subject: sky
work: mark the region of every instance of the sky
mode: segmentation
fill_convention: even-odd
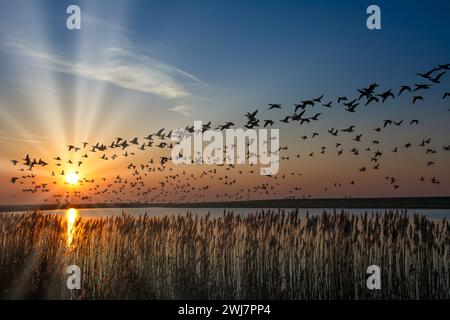
[[[60,193],[90,194],[88,201],[118,200],[109,184],[117,174],[129,175],[128,163],[139,164],[160,156],[160,150],[149,150],[132,158],[103,161],[91,156],[80,170],[80,177],[101,181],[100,186],[90,191],[85,184],[68,190],[63,177],[48,176],[51,171],[76,170],[66,163],[59,168],[38,168],[33,172],[17,172],[18,166],[11,166],[11,159],[21,160],[26,154],[49,161],[58,156],[76,161],[77,156],[67,150],[67,144],[79,145],[83,141],[108,144],[117,137],[143,137],[164,127],[168,130],[193,124],[195,119],[216,124],[232,121],[241,126],[245,124],[244,113],[258,109],[261,116],[278,120],[292,113],[294,104],[324,94],[324,101],[336,100],[338,96],[354,96],[357,89],[375,82],[380,83],[380,92],[392,88],[397,95],[399,86],[423,82],[415,73],[427,71],[439,64],[450,63],[450,3],[445,1],[226,1],[0,1],[0,139],[2,146],[0,161],[0,203],[38,203],[55,201]],[[247,189],[269,183],[274,189],[253,189],[251,198],[296,196],[327,197],[360,196],[413,196],[450,195],[449,153],[441,147],[449,145],[450,100],[441,99],[443,92],[450,91],[448,75],[444,75],[442,83],[432,87],[422,104],[411,104],[411,99],[404,97],[361,109],[353,114],[336,107],[329,109],[316,106],[322,120],[309,126],[282,125],[278,122],[273,126],[280,129],[281,145],[290,145],[289,157],[302,154],[298,161],[288,160],[281,163],[278,181],[250,174],[230,187],[222,182],[239,176],[236,169],[221,173],[224,179],[209,178],[207,183],[199,176],[203,170],[212,168],[190,166],[173,168],[172,172],[150,172],[143,178],[154,196],[143,196],[129,185],[121,200],[177,201],[176,183],[162,192],[160,181],[177,172],[178,186],[188,183],[211,187],[207,190],[185,193],[185,201],[224,199],[223,194],[243,195]],[[348,155],[348,150],[355,146],[352,135],[342,135],[339,141],[346,145],[343,160],[335,156],[335,140],[326,131],[332,127],[343,128],[355,124],[366,141],[358,148],[362,150],[374,139],[380,139],[384,152],[382,170],[368,172],[363,177],[357,172],[359,167],[374,165],[364,159]],[[381,8],[382,30],[368,30],[366,8],[375,3]],[[73,3],[81,7],[81,30],[68,30],[66,8]],[[430,159],[417,145],[422,139],[432,137],[431,148],[439,151],[432,158],[435,165],[426,169],[423,164]],[[385,119],[404,120],[404,126],[385,129],[375,138],[373,131]],[[389,150],[409,142],[415,147],[393,155]],[[50,192],[22,192],[47,182]],[[401,187],[393,191],[392,184],[386,183],[385,176],[397,178]],[[284,109],[267,112],[267,103],[280,103]],[[319,132],[319,137],[302,141],[301,136]],[[407,125],[412,118],[421,120],[417,127]],[[319,156],[321,146],[327,146],[327,156]],[[431,177],[439,179],[441,184],[429,184]],[[417,183],[419,176],[425,176],[426,184]],[[358,182],[357,187],[347,185],[352,179]],[[17,176],[19,181],[13,184],[8,181]],[[185,179],[193,172],[195,181]],[[307,157],[313,151],[316,157]]]

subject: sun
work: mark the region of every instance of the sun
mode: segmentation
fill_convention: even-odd
[[[68,172],[65,178],[67,183],[71,185],[76,185],[79,179],[78,174],[72,171],[70,172]]]

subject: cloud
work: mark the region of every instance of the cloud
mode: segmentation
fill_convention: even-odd
[[[0,135],[0,140],[6,140],[24,142],[28,143],[37,144],[47,142],[56,139],[41,138],[37,136],[32,136],[20,138],[11,136]]]
[[[35,64],[48,69],[92,80],[107,82],[119,87],[131,90],[152,94],[165,98],[174,99],[191,95],[186,89],[186,85],[190,85],[194,84],[206,86],[206,83],[189,73],[179,69],[148,56],[135,52],[132,46],[123,47],[115,46],[108,47],[102,52],[96,52],[95,56],[80,62],[73,62],[67,61],[58,56],[31,48],[19,42],[8,42],[8,46],[14,49],[22,55],[32,60]]]
[[[192,112],[196,110],[192,107],[188,105],[178,105],[168,109],[171,111],[177,112],[184,115],[184,116],[188,116],[191,115]]]

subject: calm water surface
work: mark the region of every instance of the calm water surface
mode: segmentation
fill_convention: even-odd
[[[254,213],[255,211],[268,210],[271,209],[257,208],[189,208],[172,208],[153,207],[149,208],[95,208],[77,209],[78,217],[88,217],[92,218],[99,217],[115,216],[120,215],[124,212],[133,215],[141,215],[146,213],[150,216],[179,215],[183,215],[187,212],[203,216],[210,212],[211,216],[221,216],[225,211],[229,212],[232,211],[236,214],[245,214]],[[431,219],[437,219],[450,218],[450,209],[407,209],[408,214],[420,213],[425,215]],[[345,211],[355,214],[360,214],[376,212],[383,213],[390,209],[363,209],[353,208],[351,209],[345,209]],[[332,212],[334,209],[324,208],[310,208],[306,209],[299,209],[300,214],[305,215],[307,211],[311,215],[316,215],[322,213],[323,211]],[[51,210],[46,212],[57,214],[66,215],[68,210]],[[288,212],[295,209],[276,209],[274,210]],[[339,208],[337,212],[342,211]]]

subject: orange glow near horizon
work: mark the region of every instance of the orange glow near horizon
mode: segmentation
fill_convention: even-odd
[[[75,223],[78,216],[78,211],[74,208],[69,208],[66,213],[67,225],[67,246],[69,247],[72,245],[75,228]]]

